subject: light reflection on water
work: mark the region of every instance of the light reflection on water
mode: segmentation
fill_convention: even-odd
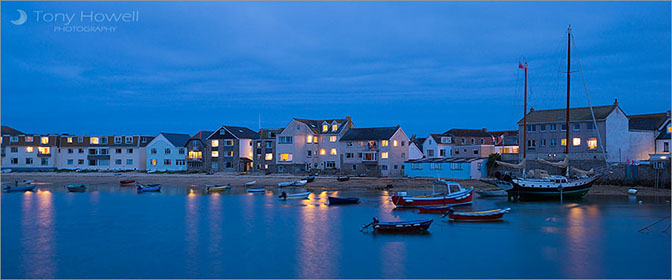
[[[338,275],[335,259],[338,257],[337,246],[336,244],[340,244],[340,231],[333,226],[340,221],[339,211],[327,215],[328,207],[322,203],[315,204],[314,198],[325,199],[327,195],[326,191],[322,191],[316,198],[314,193],[308,196],[314,199],[308,200],[300,210],[299,235],[297,246],[298,261],[297,262],[298,278],[335,278],[334,275]]]
[[[47,190],[41,190],[34,193],[24,192],[24,199],[28,202],[23,204],[22,232],[25,251],[22,264],[26,267],[27,277],[32,278],[52,278],[55,276],[56,264],[56,259],[54,255],[54,244],[53,239],[54,233],[53,222],[54,224],[52,197],[52,193]],[[34,197],[37,201],[37,208],[35,208]]]

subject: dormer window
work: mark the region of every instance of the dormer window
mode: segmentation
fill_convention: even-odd
[[[115,136],[114,139],[114,144],[121,144],[122,141],[122,137],[120,136]]]
[[[99,138],[97,137],[90,137],[90,144],[99,144]]]
[[[332,131],[334,132],[338,130],[338,124],[334,122],[333,124],[332,122]]]
[[[133,141],[133,137],[131,136],[126,136],[125,139],[125,143],[127,144],[131,144]]]
[[[25,138],[25,142],[32,142],[34,141],[32,136],[26,136]]]
[[[41,137],[41,144],[48,144],[49,142],[49,137]]]
[[[329,127],[328,124],[324,123],[322,126],[322,132],[327,132]]]

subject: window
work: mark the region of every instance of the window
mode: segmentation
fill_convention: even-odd
[[[405,143],[405,141],[401,141],[401,146],[405,146],[406,141]]]
[[[480,140],[480,144],[483,145],[485,144],[485,141],[482,137]]]
[[[663,145],[664,143],[663,148],[663,152],[668,152],[670,151],[669,146],[669,142],[664,142]]]
[[[122,160],[120,159],[116,159],[115,161],[115,165],[121,165],[122,164]]]
[[[100,140],[101,144],[107,144],[107,142],[108,138],[106,137],[101,137]]]
[[[18,164],[18,158],[12,158],[11,160],[11,164]]]
[[[68,154],[72,154],[74,152],[73,149],[68,149]]]
[[[556,124],[550,124],[550,131],[556,131]]]
[[[405,153],[401,153],[401,158],[404,159],[405,159]]]
[[[477,149],[473,149],[473,153],[476,155],[480,154],[479,153],[479,150]]]
[[[328,126],[327,124],[323,124],[322,127],[322,132],[327,132],[328,130]]]
[[[41,161],[41,165],[43,166],[47,166],[49,163],[48,158],[42,158]]]
[[[226,154],[227,157],[233,157],[234,153],[233,151],[227,151]]]
[[[385,171],[388,170],[388,166],[386,165],[382,165],[381,168],[381,170]]]
[[[33,142],[34,140],[35,139],[31,136],[25,136],[25,142]]]
[[[273,147],[273,142],[268,141],[267,143],[266,141],[266,148],[270,149],[271,148]]]
[[[566,131],[567,129],[567,125],[566,124],[562,124],[561,127],[561,131]]]
[[[453,170],[462,170],[462,165],[459,163],[451,163],[450,165],[450,169]]]
[[[451,138],[449,137],[441,137],[441,143],[447,144],[451,143]],[[430,143],[428,144],[431,144],[431,140]]]
[[[313,141],[314,136],[312,135],[307,135],[307,143],[312,143]]]
[[[440,149],[439,152],[439,156],[441,157],[445,157],[446,155],[446,149]]]
[[[422,163],[411,163],[411,169],[414,170],[422,170],[423,168],[423,167]]]
[[[133,165],[133,160],[131,159],[127,159],[127,165]]]
[[[105,155],[109,154],[108,153],[108,149],[100,149],[100,154]]]
[[[164,159],[164,165],[171,165],[171,159]]]
[[[16,153],[18,152],[18,148],[16,147],[10,147],[10,152],[12,153]]]
[[[232,146],[234,145],[234,141],[230,139],[226,139],[225,141],[224,139],[224,145],[227,146]]]
[[[67,161],[67,165],[74,165],[74,160],[72,159],[68,159]]]
[[[80,148],[79,150],[78,148],[78,153],[80,153],[80,154],[84,153],[84,149]]]
[[[528,149],[534,149],[536,146],[536,140],[528,140],[527,143],[528,141],[527,145]]]
[[[169,148],[165,148],[164,150],[164,154],[171,154],[171,149]]]
[[[337,131],[338,127],[338,124],[332,124],[332,131]]]
[[[672,133],[672,125],[668,125],[667,129],[668,133]]]
[[[121,144],[122,142],[122,137],[120,136],[115,136],[114,139],[114,143],[117,144]]]
[[[293,141],[292,136],[280,136],[278,140],[278,143],[281,144],[291,144]]]
[[[331,150],[330,148],[330,154],[333,155],[337,155],[337,150],[336,148],[332,148]]]
[[[41,144],[48,144],[49,142],[49,137],[41,137]]]
[[[325,164],[325,168],[327,168],[331,169],[336,168],[335,163],[335,161],[326,161]]]
[[[581,138],[577,138],[579,137],[571,139],[573,140],[573,146],[580,146],[581,144]]]
[[[381,146],[385,147],[389,145],[389,141],[387,140],[382,140],[381,145]]]
[[[307,157],[312,157],[313,153],[313,151],[312,150],[308,150],[307,153]]]
[[[545,124],[541,124],[540,127],[540,131],[542,132],[546,131],[546,125]]]
[[[134,152],[132,148],[128,148],[130,149],[127,149],[127,154],[132,154]]]
[[[219,140],[214,139],[216,140],[211,140],[211,147],[218,147],[219,145]]]
[[[32,164],[33,164],[33,158],[25,158],[25,164],[29,165]]]
[[[38,147],[38,150],[39,154],[50,154],[50,147]]]
[[[428,157],[433,157],[434,155],[434,150],[427,150]]]
[[[182,166],[185,165],[185,160],[176,160],[176,165],[180,166],[181,164]]]
[[[381,154],[381,158],[383,159],[387,159],[389,156],[388,152],[382,152]]]
[[[362,154],[362,160],[367,161],[373,161],[377,160],[377,153],[373,152],[367,152]]]
[[[82,159],[78,159],[78,165],[83,165],[84,164],[84,160]]]
[[[67,137],[67,143],[72,143],[73,141],[72,137]]]
[[[26,148],[25,146],[26,153],[32,153],[34,151],[34,147],[28,146]]]
[[[550,146],[556,146],[557,144],[557,143],[556,139],[550,139]]]
[[[546,139],[541,139],[540,141],[540,145],[538,146],[542,147],[546,145]]]
[[[398,146],[398,140],[393,140],[393,146],[396,147]]]
[[[431,163],[430,165],[430,169],[433,170],[441,170],[442,168],[442,163]]]
[[[354,163],[352,166],[352,170],[355,171],[356,170],[356,166]]]
[[[271,153],[266,153],[265,156],[265,160],[269,160],[267,161],[273,160],[273,154]]]
[[[201,159],[202,157],[202,152],[200,151],[190,151],[188,155],[189,159]]]
[[[126,136],[125,139],[125,143],[130,144],[133,142],[133,137],[131,136]]]
[[[293,160],[293,154],[289,153],[282,153],[284,154],[280,154],[280,158],[279,158],[281,162],[288,162]]]
[[[471,144],[474,145],[475,143],[475,139],[473,138],[471,138]]]
[[[354,157],[354,154],[352,153],[346,153],[345,156],[345,158],[349,158],[349,159]]]
[[[573,130],[575,131],[579,131],[580,129],[580,124],[574,124],[573,126]]]
[[[595,138],[589,138],[587,141],[587,145],[590,150],[596,149],[597,147],[597,139]]]
[[[337,136],[330,136],[330,142],[336,142],[337,140]]]
[[[561,138],[561,146],[566,146],[567,145],[567,141],[564,137],[562,140]]]
[[[90,137],[90,144],[99,144],[99,138],[97,137]]]
[[[211,153],[211,157],[217,157],[219,156],[219,152],[217,151],[212,151]]]
[[[594,123],[590,122],[591,123],[587,123],[586,126],[587,130],[594,130],[595,128]]]
[[[353,142],[346,142],[346,146],[350,147],[353,146]]]
[[[461,140],[461,144],[464,144],[462,145],[466,144],[466,138],[462,138]]]
[[[326,154],[326,150],[324,149],[320,149],[320,155],[325,155]]]
[[[122,153],[122,149],[118,148],[116,149],[115,150],[116,155],[117,154],[121,154]]]
[[[184,148],[180,148],[178,151],[178,154],[184,155],[185,153],[185,149]]]
[[[18,142],[18,136],[11,136],[10,139],[10,143],[13,142]]]

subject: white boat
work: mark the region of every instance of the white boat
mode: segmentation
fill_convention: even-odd
[[[484,190],[474,191],[481,196],[479,197],[496,197],[507,196],[507,192],[503,190],[498,190],[490,191]]]
[[[247,191],[250,192],[265,192],[265,188],[261,187],[263,188],[248,188]]]
[[[245,183],[246,188],[248,186],[252,186],[256,184],[256,181],[253,181]]]
[[[281,182],[277,184],[279,188],[280,187],[285,187],[294,185],[295,181],[291,181],[287,182]]]
[[[24,180],[20,181],[16,181],[15,184],[18,185],[26,185],[30,184],[34,182],[34,180]]]
[[[293,182],[293,185],[296,186],[303,186],[307,184],[307,180],[297,180]]]
[[[311,193],[312,192],[305,192],[289,194],[282,192],[279,196],[279,198],[283,200],[294,199],[307,199]]]
[[[635,195],[637,192],[637,190],[635,189],[629,189],[628,192],[628,194]]]
[[[231,186],[227,184],[228,185],[221,184],[217,184],[209,185],[211,184],[206,184],[206,192],[214,192],[225,191],[231,188]]]

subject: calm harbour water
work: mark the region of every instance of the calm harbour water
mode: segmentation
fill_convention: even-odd
[[[91,186],[88,193],[67,193],[63,186],[42,185],[37,193],[2,193],[1,278],[670,278],[671,245],[668,219],[642,234],[638,230],[670,214],[669,198],[645,198],[640,205],[634,197],[588,196],[577,203],[539,202],[511,203],[504,198],[481,199],[476,196],[473,206],[461,209],[513,208],[502,223],[460,223],[443,221],[437,214],[420,214],[414,209],[395,210],[386,192],[360,191],[314,191],[309,200],[279,201],[276,188],[269,188],[265,194],[247,194],[241,186],[223,194],[202,195],[202,187],[164,186],[163,192],[137,194],[134,188],[115,185]],[[435,218],[428,234],[414,235],[388,235],[359,232],[360,227],[370,221],[374,215],[384,221]],[[363,202],[357,205],[325,206],[327,196],[360,196]]]

